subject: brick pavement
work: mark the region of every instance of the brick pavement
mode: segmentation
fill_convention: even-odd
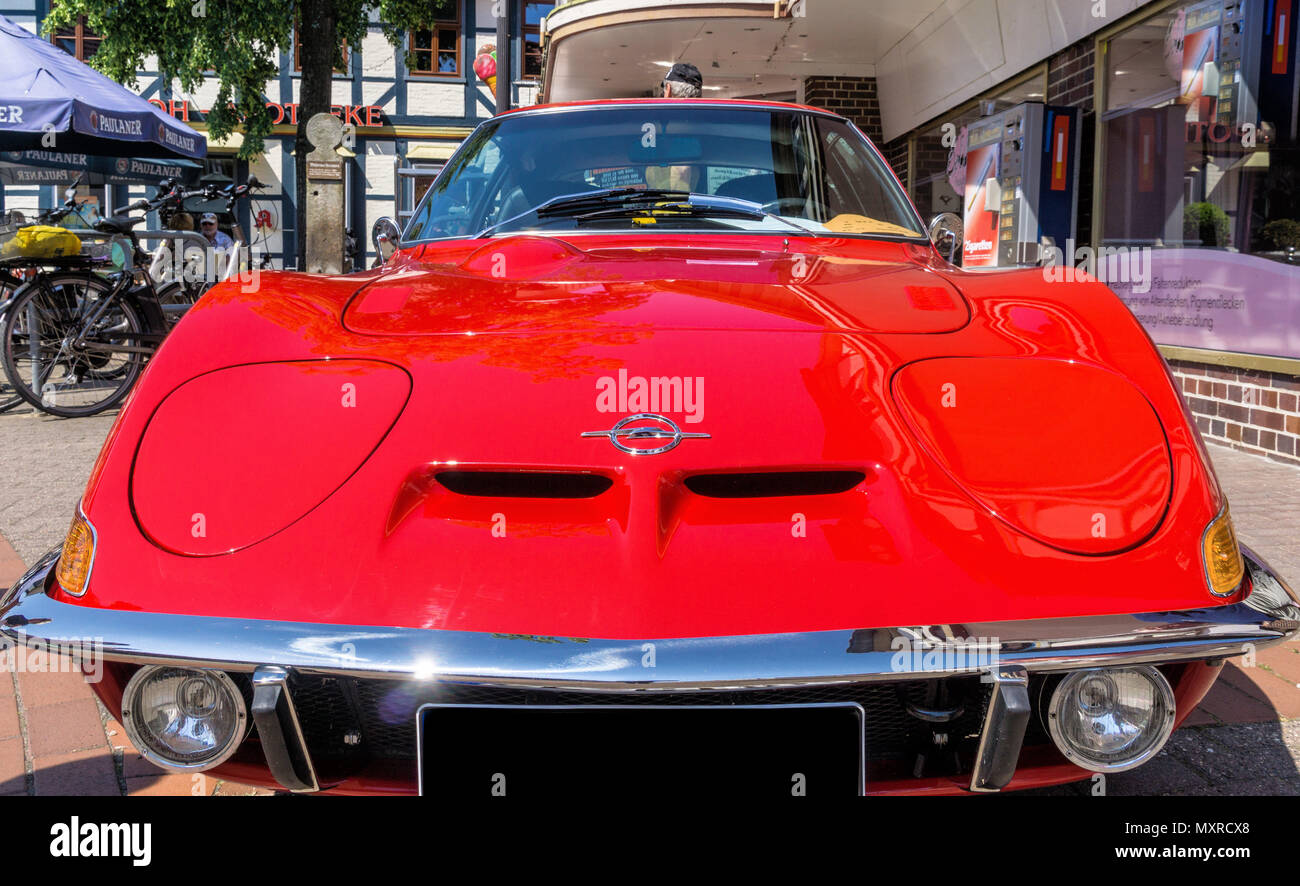
[[[1247,795],[1300,793],[1300,642],[1261,651],[1253,668],[1229,664],[1204,703],[1156,760],[1136,770],[1107,778],[1108,794]],[[213,778],[166,773],[145,762],[131,745],[122,727],[101,707],[80,675],[53,667],[48,673],[0,673],[0,795],[86,794],[171,795],[264,794],[269,792]],[[10,585],[28,563],[60,541],[113,416],[62,420],[22,411],[0,416],[0,464],[4,465],[5,484],[0,490],[0,586]],[[1295,585],[1300,577],[1300,469],[1218,446],[1210,446],[1217,473],[1229,497],[1239,535]],[[1089,783],[1038,792],[1070,795],[1088,792]]]
[[[270,794],[264,790],[199,774],[167,773],[144,760],[132,745],[123,727],[102,707],[81,675],[60,659],[42,673],[0,671],[0,795],[241,795]],[[0,416],[0,462],[4,467],[5,484],[0,491],[0,586],[9,586],[42,553],[61,542],[101,444],[115,418],[114,414],[74,420],[57,419],[24,409]]]

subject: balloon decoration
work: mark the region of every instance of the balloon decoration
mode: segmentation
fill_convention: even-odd
[[[474,63],[473,68],[478,77],[485,81],[495,95],[496,85],[497,63],[495,45],[489,43],[483,45],[478,49]]]

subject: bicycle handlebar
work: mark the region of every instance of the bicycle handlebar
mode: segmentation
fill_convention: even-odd
[[[227,212],[232,211],[236,202],[246,197],[254,190],[259,190],[267,187],[251,174],[243,185],[237,185],[232,183],[222,188],[210,184],[199,188],[185,189],[175,178],[166,178],[159,182],[159,194],[151,200],[141,199],[112,213],[118,215],[136,211],[153,211],[169,205],[179,208],[184,200],[193,197],[202,197],[207,200],[225,199]],[[76,207],[76,200],[70,200],[62,207],[62,211],[68,211]],[[50,210],[51,214],[60,210]]]

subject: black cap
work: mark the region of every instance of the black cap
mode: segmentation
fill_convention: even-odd
[[[703,81],[702,76],[699,70],[695,65],[687,63],[675,63],[664,77],[664,81],[676,81],[686,83],[702,89]]]

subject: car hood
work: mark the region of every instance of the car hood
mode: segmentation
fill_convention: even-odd
[[[794,259],[746,250],[742,265],[708,264],[710,281],[694,279],[694,255],[647,263],[646,273],[574,282],[575,268],[637,267],[638,258],[569,256],[565,276],[507,283],[458,268],[481,254],[469,249],[454,262],[345,279],[268,274],[257,294],[216,290],[187,316],[157,355],[106,444],[85,500],[100,540],[87,605],[254,618],[619,639],[732,635],[1171,610],[1209,603],[1199,558],[1201,533],[1219,507],[1179,399],[1142,331],[1105,287],[1045,288],[1037,271],[982,279],[906,260],[905,247],[872,245],[856,252],[853,278],[884,293],[931,284],[964,323],[956,332],[878,331],[869,298],[842,296],[831,311],[816,287],[772,282]],[[608,432],[638,412],[658,414],[658,454],[626,453]],[[1100,395],[1113,405],[1076,421],[1081,405]],[[283,527],[240,517],[271,510]],[[927,314],[900,299],[894,318]],[[839,262],[808,263],[835,281]],[[212,417],[225,378],[231,405]],[[947,384],[956,384],[956,411],[944,404]],[[998,433],[1017,444],[999,456]],[[199,514],[207,535],[192,543]]]
[[[970,320],[969,308],[959,291],[937,273],[912,260],[894,243],[854,251],[806,250],[798,240],[774,239],[776,246],[750,247],[677,244],[581,246],[555,237],[516,236],[486,242],[468,254],[431,254],[443,260],[369,284],[350,301],[343,316],[345,327],[362,334],[407,336],[563,330],[674,329],[794,331],[856,331],[886,333],[939,333],[956,331]]]

